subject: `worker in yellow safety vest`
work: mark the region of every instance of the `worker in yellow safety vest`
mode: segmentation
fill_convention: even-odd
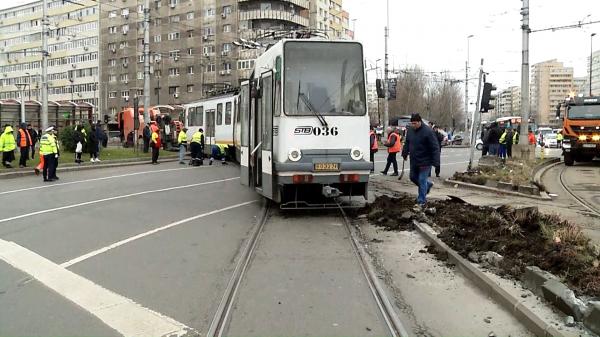
[[[13,128],[9,125],[5,125],[4,132],[0,136],[0,152],[2,152],[2,164],[7,168],[12,168],[11,163],[15,158],[14,151],[17,146],[13,131]]]
[[[558,132],[556,137],[557,143],[557,147],[560,148],[562,147],[562,143],[564,139],[564,137],[562,133],[562,130]]]
[[[187,136],[187,128],[183,127],[185,128],[182,128],[178,135],[179,156],[179,163],[181,164],[185,164],[184,161],[185,154],[187,150],[187,141],[188,143]]]
[[[200,128],[192,135],[191,146],[191,156],[190,165],[198,166],[203,164],[204,139],[203,130],[204,129]]]
[[[221,158],[221,161],[223,165],[227,165],[226,160],[227,155],[228,145],[224,144],[216,144],[211,146],[211,157],[209,161],[209,165],[212,165],[213,159],[218,158],[216,159]]]
[[[40,141],[40,154],[44,156],[43,175],[43,181],[46,182],[57,180],[59,179],[56,176],[56,162],[58,159],[58,150],[57,141],[54,132],[55,132],[54,127],[49,127],[41,138]]]

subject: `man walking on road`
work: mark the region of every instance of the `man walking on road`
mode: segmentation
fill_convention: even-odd
[[[437,138],[431,128],[423,124],[420,115],[415,113],[411,117],[411,127],[408,131],[402,154],[405,161],[410,154],[410,179],[414,184],[418,186],[418,193],[417,204],[422,207],[426,204],[426,196],[430,191],[434,184],[427,179],[431,173],[431,167],[433,166],[437,169],[440,165],[440,150]]]
[[[178,135],[179,156],[179,164],[185,164],[184,159],[187,148],[188,143],[187,140],[187,128],[183,127],[180,131]]]
[[[387,175],[387,172],[391,165],[393,165],[394,172],[391,176],[399,176],[398,168],[397,159],[396,160],[397,155],[402,149],[402,145],[400,137],[398,133],[398,129],[394,130],[389,126],[386,131],[388,132],[388,140],[384,144],[388,149],[388,154],[387,161],[385,169],[380,172],[384,175]]]
[[[29,132],[25,123],[22,123],[18,131],[17,138],[17,144],[20,150],[20,154],[19,167],[21,168],[26,167],[27,161],[29,158],[29,151],[31,147],[32,141],[31,136]]]

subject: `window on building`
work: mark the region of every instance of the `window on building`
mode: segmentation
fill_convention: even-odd
[[[111,26],[110,28],[109,26],[108,32],[109,30],[109,34],[113,34],[117,33],[117,27],[115,26]]]
[[[231,14],[232,12],[232,6],[228,5],[227,6],[223,6],[223,11],[222,13],[226,15]]]
[[[215,52],[215,46],[213,45],[205,45],[203,48],[203,54],[211,54]]]
[[[116,74],[109,74],[108,79],[109,82],[116,82],[117,78]]]
[[[187,74],[192,75],[194,74],[194,67],[192,66],[188,66],[187,70]]]
[[[223,24],[223,31],[224,33],[228,33],[231,32],[231,27],[233,27],[229,24],[225,24],[224,26]]]
[[[109,62],[108,63],[110,67],[112,67],[116,66],[116,59],[109,59]]]
[[[169,17],[169,22],[171,23],[175,23],[180,22],[180,16],[178,15],[173,15]]]
[[[161,35],[156,35],[153,37],[153,41],[156,43],[161,42]]]
[[[215,72],[216,70],[216,66],[213,62],[213,64],[208,64],[206,67],[206,72]]]
[[[168,40],[176,40],[180,39],[180,33],[178,32],[172,32],[168,34]]]
[[[188,93],[192,93],[194,88],[194,85],[187,85],[187,91]]]
[[[129,90],[122,90],[121,93],[121,97],[125,98],[129,98]]]
[[[216,12],[215,13],[215,8],[207,8],[205,11],[205,16],[208,17],[214,16]]]
[[[139,80],[143,80],[144,78],[144,73],[140,71],[138,71],[137,74],[137,79]]]
[[[155,70],[154,71],[154,76],[157,78],[161,78],[162,74],[161,70],[157,70],[159,69]]]
[[[180,74],[179,68],[175,67],[176,68],[169,68],[169,76],[179,76]]]
[[[180,58],[180,50],[171,50],[173,51],[169,51],[169,57],[175,61],[178,61]]]
[[[143,63],[145,61],[145,57],[144,54],[140,54],[142,55],[138,55],[138,63]]]
[[[108,16],[109,18],[113,18],[117,17],[117,11],[115,10],[111,11],[110,11]]]
[[[195,31],[192,30],[188,30],[187,32],[187,36],[188,38],[192,38],[194,36],[193,32]]]
[[[189,20],[193,20],[195,15],[194,16],[194,12],[188,12],[186,15],[186,19]]]
[[[171,86],[167,89],[169,90],[169,94],[171,95],[178,94],[179,92],[179,88],[181,87],[177,86]]]
[[[188,48],[187,53],[189,55],[193,55],[193,48]]]
[[[117,96],[117,92],[115,91],[110,91],[108,96],[110,97],[108,98],[116,98]]]

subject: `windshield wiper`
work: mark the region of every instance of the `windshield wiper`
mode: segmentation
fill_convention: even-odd
[[[310,101],[302,91],[301,93],[300,87],[300,83],[299,81],[298,95],[297,110],[298,108],[300,98],[302,101],[306,106],[317,118],[321,124],[323,126],[327,128],[328,128],[328,125],[323,115],[316,111],[316,110]]]

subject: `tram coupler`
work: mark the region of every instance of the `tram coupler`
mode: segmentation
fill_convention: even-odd
[[[336,198],[342,195],[341,191],[339,189],[326,185],[328,186],[323,186],[322,191],[322,195],[327,198]]]

